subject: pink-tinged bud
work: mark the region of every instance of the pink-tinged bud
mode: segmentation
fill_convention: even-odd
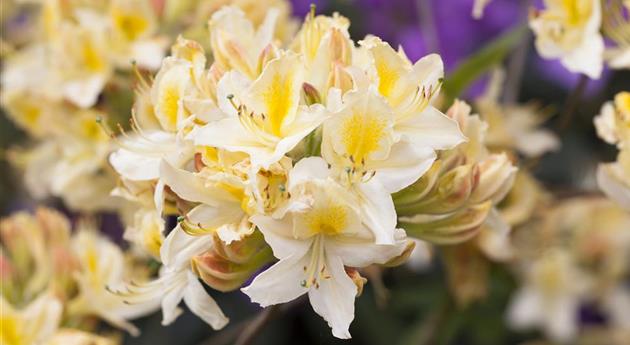
[[[352,42],[342,33],[340,29],[336,28],[332,28],[330,34],[330,50],[332,54],[331,58],[332,62],[340,64],[346,66],[350,65],[352,60]]]
[[[421,201],[414,203],[411,207],[399,208],[398,211],[399,216],[406,216],[420,213],[425,214],[442,214],[454,212],[463,207],[468,203],[471,194],[477,185],[479,177],[479,172],[476,165],[463,165],[449,171],[438,179],[429,194],[424,197]]]
[[[272,261],[273,257],[270,249],[265,243],[260,233],[256,232],[255,233],[239,241],[232,242],[230,245],[226,245],[215,236],[214,247],[202,254],[195,256],[191,261],[193,271],[208,285],[220,291],[231,291],[237,289],[264,265]]]
[[[349,267],[345,267],[345,270],[348,276],[352,279],[353,283],[357,286],[357,297],[361,295],[362,294],[364,285],[367,283],[367,279],[361,276],[359,272],[356,268]]]
[[[442,165],[442,161],[439,160],[434,162],[430,169],[419,179],[415,183],[399,192],[393,194],[393,199],[398,213],[404,207],[413,205],[426,197],[431,191],[433,189],[439,178]]]
[[[201,66],[205,65],[205,55],[203,47],[198,42],[191,40],[185,39],[180,35],[171,49],[171,56],[188,61],[197,66],[201,65]]]
[[[343,64],[338,62],[333,62],[333,66],[329,78],[328,83],[329,87],[337,88],[341,90],[343,94],[349,91],[353,88],[354,84],[353,79],[350,73],[348,72]]]
[[[320,95],[316,88],[312,85],[308,83],[303,83],[302,88],[304,93],[304,97],[307,105],[322,103],[322,100]]]
[[[416,246],[416,242],[412,240],[407,240],[405,248],[401,254],[391,259],[382,266],[390,267],[394,267],[399,266],[403,264],[408,260]]]
[[[465,307],[471,303],[485,298],[487,294],[488,266],[488,262],[479,250],[474,242],[468,242],[453,246],[443,247],[443,256],[448,278],[449,289],[454,297],[459,307]]]
[[[483,202],[487,200],[492,200],[495,204],[502,200],[512,187],[516,175],[517,169],[512,163],[506,154],[494,154],[479,164],[480,175],[479,184],[471,197],[472,202]]]
[[[264,69],[269,62],[279,57],[279,52],[277,47],[276,47],[272,44],[268,44],[263,50],[260,55],[258,60],[257,71],[257,75],[261,74]]]
[[[468,119],[471,113],[471,107],[466,102],[456,99],[451,107],[447,110],[446,115],[457,122],[462,132],[466,133]]]
[[[447,216],[441,215],[424,215],[422,214],[411,217],[403,217],[400,221],[400,226],[404,228],[409,236],[417,238],[438,244],[456,244],[468,240],[478,233],[488,214],[492,206],[492,202],[490,201],[484,203],[471,206]]]
[[[9,259],[4,255],[0,251],[0,278],[1,278],[3,282],[8,281],[13,276],[14,272],[15,272]]]
[[[54,210],[40,207],[36,211],[36,217],[44,233],[47,242],[47,246],[64,246],[68,245],[70,237],[70,223],[68,219],[60,213]]]

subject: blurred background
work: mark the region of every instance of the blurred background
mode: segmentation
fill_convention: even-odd
[[[346,341],[334,339],[324,321],[312,311],[307,301],[301,299],[267,313],[264,327],[253,340],[251,344],[401,344],[465,344],[475,345],[514,344],[539,337],[539,333],[518,333],[509,330],[504,321],[504,311],[516,284],[510,274],[500,265],[491,265],[487,297],[462,310],[456,307],[445,286],[445,274],[441,262],[437,261],[431,267],[420,272],[407,265],[382,272],[374,271],[361,297],[356,301],[356,316],[351,328],[353,339]],[[521,103],[536,102],[549,110],[549,119],[545,125],[558,135],[562,144],[561,149],[546,155],[531,164],[532,172],[542,183],[560,195],[578,195],[594,193],[597,189],[593,176],[598,162],[614,160],[616,150],[596,137],[592,120],[604,102],[613,98],[618,91],[630,89],[630,72],[606,70],[599,81],[588,80],[570,118],[561,118],[560,114],[570,93],[578,87],[580,77],[565,70],[558,62],[542,60],[534,50],[532,34],[526,29],[503,60],[509,89],[502,96]],[[450,75],[455,72],[473,55],[502,36],[526,27],[529,10],[536,2],[520,0],[493,0],[486,9],[483,18],[476,20],[471,15],[474,0],[292,0],[294,16],[302,18],[308,13],[311,3],[317,4],[317,13],[328,14],[338,12],[351,20],[350,32],[355,41],[370,33],[377,35],[394,46],[402,46],[412,62],[429,53],[440,53],[445,63],[447,89]],[[222,332],[214,332],[198,318],[188,312],[167,328],[160,325],[161,315],[157,314],[136,321],[143,332],[138,338],[126,337],[125,345],[153,344],[210,345],[230,344],[254,320],[260,321],[259,310],[241,292],[226,293],[211,293],[232,321]],[[6,160],[0,159],[0,214],[4,216],[18,209],[33,209],[36,204],[22,188],[20,172],[11,169]],[[26,135],[3,114],[0,118],[0,143],[2,159],[7,148],[27,144]],[[459,98],[472,99],[484,93],[489,77],[487,72],[465,88]],[[105,217],[102,225],[110,236],[119,242],[123,229],[113,217]],[[602,322],[596,310],[585,308],[581,317],[584,324]],[[44,203],[63,209],[59,200],[49,199]],[[19,22],[5,22],[4,25],[20,26]]]

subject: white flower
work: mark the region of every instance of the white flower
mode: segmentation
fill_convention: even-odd
[[[44,342],[48,339],[56,332],[60,322],[63,310],[61,302],[50,294],[44,293],[21,310],[16,310],[4,297],[0,295],[0,343],[5,344],[36,344]]]
[[[599,30],[602,22],[600,0],[575,0],[569,1],[545,0],[546,8],[541,12],[534,15],[530,20],[530,25],[536,36],[536,47],[541,57],[549,59],[560,59],[561,63],[571,72],[585,74],[593,79],[599,79],[603,66],[604,43]]]
[[[120,288],[124,283],[125,268],[125,259],[122,252],[118,246],[93,231],[86,229],[79,229],[77,235],[72,240],[72,249],[81,268],[75,275],[79,288],[80,295],[71,301],[68,307],[69,313],[75,315],[97,315],[113,325],[126,330],[134,335],[139,334],[139,330],[126,320],[136,318],[153,312],[158,306],[157,302],[140,305],[125,304],[123,300],[116,296],[111,294],[108,290]]]
[[[200,236],[194,237],[186,234],[178,225],[166,238],[160,250],[162,265],[159,278],[149,282],[128,285],[125,290],[115,291],[118,295],[124,298],[125,302],[133,306],[153,305],[155,303],[161,304],[163,316],[162,324],[167,325],[173,322],[183,312],[178,306],[182,299],[191,311],[215,329],[220,329],[226,325],[229,320],[223,313],[212,297],[208,295],[198,278],[191,270],[190,261],[195,255],[203,253],[212,246],[212,236]]]
[[[398,191],[417,180],[431,165],[435,158],[435,150],[449,149],[466,140],[456,123],[430,105],[439,90],[443,73],[442,60],[436,55],[425,56],[413,65],[402,52],[397,53],[388,44],[371,37],[363,41],[358,59],[364,72],[353,72],[357,86],[356,90],[346,93],[341,100],[339,95],[328,100],[330,110],[335,113],[324,125],[322,152],[325,159],[352,182],[357,182],[375,173],[375,178],[391,193]]]
[[[534,262],[527,274],[525,283],[516,294],[508,309],[508,320],[511,325],[518,329],[530,328],[535,326],[543,328],[549,337],[556,342],[568,342],[575,336],[578,329],[578,311],[580,300],[588,286],[586,280],[577,269],[568,253],[560,249],[551,249],[540,258]]]
[[[259,58],[264,49],[272,42],[279,12],[277,8],[270,8],[260,26],[256,28],[241,9],[231,6],[226,6],[213,14],[209,23],[210,35],[210,43],[214,57],[221,68],[228,71],[235,70],[252,79],[259,74]]]
[[[404,231],[395,230],[396,243],[392,245],[374,245],[375,238],[363,223],[355,196],[330,178],[326,164],[320,157],[304,158],[296,164],[289,177],[289,191],[292,196],[284,214],[279,214],[280,219],[256,214],[250,218],[258,227],[280,261],[259,275],[243,290],[253,301],[265,306],[287,302],[307,293],[313,309],[324,318],[332,329],[333,335],[340,338],[350,338],[348,328],[354,316],[354,300],[357,294],[357,287],[345,271],[344,266],[361,267],[376,263],[384,263],[402,253],[405,248]]]
[[[226,73],[219,83],[218,98],[219,106],[228,117],[218,121],[209,123],[194,133],[195,145],[207,146],[249,154],[253,166],[268,169],[272,163],[277,162],[306,136],[323,122],[327,114],[321,105],[306,106],[300,104],[300,96],[304,79],[304,66],[301,57],[291,52],[287,52],[269,62],[258,79],[250,83],[245,77],[234,71]]]

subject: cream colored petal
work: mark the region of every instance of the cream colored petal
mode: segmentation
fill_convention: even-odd
[[[395,229],[397,220],[396,211],[390,193],[378,182],[373,180],[366,183],[360,184],[354,187],[357,195],[362,222],[371,230],[374,236],[374,242],[377,244],[395,244]]]
[[[160,256],[163,264],[171,270],[180,270],[189,267],[191,258],[201,253],[202,253],[212,247],[213,243],[213,239],[212,236],[192,236],[185,233],[182,228],[178,225],[170,232],[164,241],[160,249]]]
[[[630,210],[630,186],[620,181],[616,174],[614,172],[617,163],[611,163],[609,164],[600,164],[597,171],[597,181],[600,188],[605,194],[625,208]]]
[[[331,276],[329,279],[322,279],[319,283],[319,288],[309,290],[309,300],[315,312],[324,318],[332,329],[333,335],[338,338],[345,339],[351,338],[349,331],[350,324],[354,318],[354,304],[357,293],[357,287],[345,271],[342,259],[336,256],[327,254],[326,260],[327,268]]]
[[[170,187],[172,191],[180,197],[188,201],[204,203],[210,205],[218,205],[225,200],[225,191],[219,188],[214,188],[206,185],[203,178],[185,170],[174,167],[169,162],[162,160],[160,167],[160,175],[163,182]]]
[[[305,274],[303,270],[308,264],[309,255],[305,255],[297,253],[281,260],[263,272],[256,276],[250,285],[241,289],[252,301],[259,304],[263,307],[288,302],[293,300],[306,293],[309,289],[301,284],[305,278]]]
[[[255,224],[265,237],[265,241],[270,245],[276,258],[283,259],[298,256],[303,256],[309,250],[312,241],[308,240],[297,239],[293,237],[294,229],[294,223],[291,216],[287,215],[282,219],[277,220],[267,216],[255,215],[250,218],[251,222]]]
[[[328,240],[327,245],[327,253],[334,256],[338,256],[342,260],[344,265],[347,266],[360,268],[373,264],[383,264],[400,255],[406,249],[406,235],[404,230],[400,229],[396,229],[394,236],[395,240],[394,244],[375,244],[373,240],[369,239],[363,239],[348,237],[339,237]]]
[[[265,114],[266,118],[266,124],[268,124],[267,132],[276,136],[281,137],[285,135],[286,129],[295,119],[300,99],[300,95],[304,78],[304,67],[300,56],[292,53],[285,53],[285,54],[269,62],[259,77],[252,84],[248,92],[248,96],[246,103],[256,114]]]
[[[603,69],[604,40],[600,34],[596,33],[585,38],[582,45],[563,57],[561,61],[569,71],[576,73],[582,73],[593,79],[599,79]],[[595,7],[599,7],[598,3]]]
[[[187,271],[188,283],[184,290],[183,297],[185,303],[191,311],[214,329],[217,330],[222,329],[229,321],[215,301],[205,290],[203,286],[195,275],[191,271]]]
[[[402,135],[404,139],[409,141],[418,147],[426,147],[438,150],[450,149],[467,140],[460,130],[457,122],[449,118],[430,105],[425,111],[409,119],[395,125],[395,130]]]
[[[392,146],[389,157],[386,160],[373,162],[369,168],[376,171],[374,178],[380,182],[389,193],[394,193],[403,189],[419,179],[431,166],[435,160],[436,156],[435,152],[430,149],[419,147],[415,147],[411,142],[400,141]]]

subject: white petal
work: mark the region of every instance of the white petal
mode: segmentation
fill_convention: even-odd
[[[180,197],[188,201],[197,202],[213,205],[217,205],[222,201],[217,198],[217,190],[214,188],[210,188],[205,185],[203,179],[188,171],[174,167],[169,162],[162,160],[160,167],[160,174],[163,182],[167,185]]]
[[[401,141],[392,146],[389,156],[386,160],[374,162],[369,168],[376,170],[376,174],[374,178],[380,182],[389,193],[394,193],[403,189],[419,179],[431,166],[435,160],[436,156],[435,152],[430,149],[415,146],[409,142]]]
[[[252,301],[259,304],[263,307],[276,304],[289,302],[297,298],[307,292],[308,288],[302,286],[302,282],[305,278],[303,267],[307,266],[310,256],[306,255],[294,255],[281,260],[257,276],[250,285],[242,289],[245,294],[249,296]]]
[[[592,79],[599,79],[603,68],[604,41],[601,35],[597,33],[598,34],[589,35],[583,42],[581,46],[577,48],[569,54],[563,57],[561,61],[569,71],[576,73],[583,73]]]
[[[414,117],[396,124],[395,130],[399,132],[411,142],[418,147],[428,147],[437,150],[451,149],[466,140],[457,123],[430,105],[426,110]]]
[[[105,75],[96,75],[84,80],[77,80],[66,83],[63,88],[64,97],[77,106],[83,108],[89,108],[95,104],[99,95],[103,88],[107,79]]]
[[[395,244],[395,238],[394,238],[397,219],[396,212],[391,195],[384,188],[377,180],[372,180],[356,186],[357,194],[360,200],[359,205],[362,220],[374,235],[376,244]]]
[[[188,284],[185,289],[183,298],[186,304],[191,311],[216,330],[223,328],[227,324],[229,320],[223,313],[215,301],[205,290],[203,286],[195,275],[190,271],[188,271]]]
[[[536,325],[541,322],[545,314],[543,302],[540,295],[530,287],[524,287],[516,293],[512,300],[508,309],[508,321],[513,328],[520,329],[525,329]]]
[[[546,325],[546,330],[551,339],[559,343],[566,343],[572,339],[577,333],[577,314],[578,310],[577,301],[571,296],[559,296],[548,307],[545,314]]]
[[[151,70],[157,70],[160,66],[165,53],[165,42],[157,39],[152,40],[140,41],[133,44],[131,54],[139,66]]]
[[[557,150],[560,146],[560,142],[553,132],[542,129],[524,133],[515,137],[515,143],[518,151],[529,157],[536,157],[548,152]]]
[[[181,315],[183,311],[178,306],[182,299],[184,294],[184,284],[178,284],[178,286],[170,286],[164,288],[168,288],[163,298],[161,303],[163,316],[161,324],[164,326],[171,324],[174,321]],[[176,274],[185,276],[186,272],[181,272]]]
[[[373,241],[339,237],[328,242],[327,253],[341,258],[345,266],[358,267],[364,267],[373,264],[383,264],[395,257],[400,255],[406,248],[406,235],[403,229],[396,229],[396,242],[392,245],[385,245],[375,244]]]
[[[630,186],[626,185],[621,181],[620,182],[613,172],[616,163],[611,163],[609,164],[600,164],[597,171],[597,179],[600,189],[609,197],[618,203],[623,207],[630,210]]]
[[[257,215],[253,215],[249,220],[257,226],[264,236],[265,240],[271,247],[276,258],[283,259],[293,256],[297,256],[304,255],[310,247],[311,241],[295,239],[292,237],[293,231],[293,222],[291,216],[285,216],[283,219],[277,220],[267,216]]]
[[[326,162],[320,157],[307,157],[309,158],[304,158],[297,162],[289,174],[289,191],[295,186],[309,181],[313,179],[326,179],[329,175],[329,170]]]
[[[201,225],[201,227],[208,229],[214,229],[226,224],[231,224],[240,222],[241,218],[243,217],[244,213],[238,204],[226,202],[217,206],[199,205],[192,209],[186,216],[190,222],[196,225]]]
[[[331,275],[330,279],[324,279],[319,282],[319,288],[311,288],[309,291],[309,299],[314,311],[324,318],[332,329],[333,335],[338,338],[345,339],[351,338],[349,331],[350,324],[354,318],[354,308],[355,298],[357,294],[357,287],[345,271],[341,258],[327,254],[327,267]]]
[[[171,269],[179,269],[188,267],[191,258],[206,251],[207,250],[212,247],[213,240],[211,236],[192,236],[185,233],[182,228],[178,225],[170,232],[164,241],[160,249],[160,256],[163,264]]]
[[[52,336],[59,326],[62,317],[63,307],[59,300],[48,294],[43,294],[34,301],[29,304],[23,312],[23,316],[28,330],[36,341],[43,341]],[[1,313],[5,313],[4,307]]]

